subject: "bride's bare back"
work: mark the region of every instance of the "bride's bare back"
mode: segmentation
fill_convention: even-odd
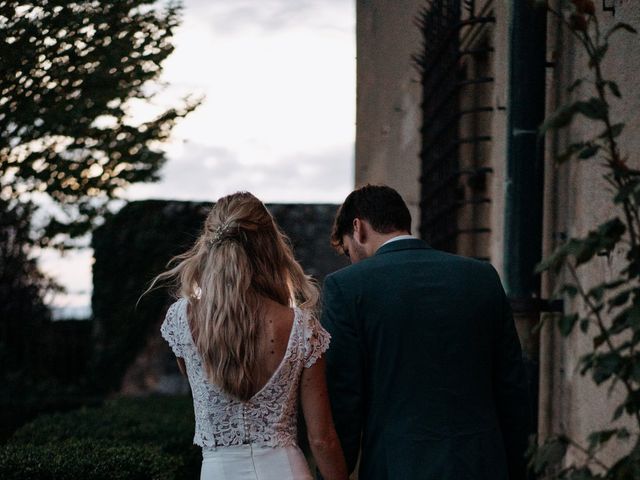
[[[263,388],[279,367],[284,359],[291,334],[295,314],[294,309],[265,298],[263,309],[264,314],[259,337],[259,346],[258,351],[260,357],[258,361],[259,368],[257,372],[258,379],[256,392]],[[181,371],[184,375],[185,371],[184,360],[181,358],[177,358],[178,364]],[[190,308],[186,309],[190,320],[191,318]]]
[[[280,366],[285,356],[290,337],[294,319],[295,313],[292,308],[279,304],[271,300],[265,300],[262,311],[263,315],[260,334],[258,339],[259,343],[258,351],[259,355],[258,365],[260,366],[258,373],[257,391],[264,387],[269,380]]]

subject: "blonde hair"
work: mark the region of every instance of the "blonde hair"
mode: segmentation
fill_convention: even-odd
[[[239,192],[217,200],[205,221],[203,231],[190,250],[173,258],[166,266],[176,265],[154,278],[149,290],[159,281],[174,278],[177,282],[177,294],[189,299],[190,325],[197,350],[201,356],[208,380],[219,386],[226,392],[242,400],[248,400],[257,390],[261,372],[259,344],[263,314],[264,297],[286,306],[298,305],[302,308],[315,310],[319,295],[317,286],[313,280],[305,275],[301,266],[295,259],[287,237],[280,230],[264,204],[249,192]]]

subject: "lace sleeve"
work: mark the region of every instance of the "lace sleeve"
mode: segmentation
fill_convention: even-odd
[[[310,368],[318,360],[329,347],[331,336],[321,325],[314,314],[306,314],[304,343],[305,342],[304,368]]]
[[[180,301],[178,300],[171,305],[168,310],[164,320],[160,328],[161,335],[167,342],[177,357],[185,357],[184,346],[182,341],[183,335],[180,328],[179,315],[179,311]]]

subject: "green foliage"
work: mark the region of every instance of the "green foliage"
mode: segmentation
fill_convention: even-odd
[[[29,237],[30,223],[33,209],[32,205],[26,204],[19,205],[10,210],[6,209],[7,204],[0,199],[0,378],[6,382],[9,377],[34,373],[34,361],[37,346],[28,340],[49,320],[50,314],[43,301],[44,294],[55,289],[55,285],[39,271],[30,248],[25,245]]]
[[[82,408],[68,413],[44,415],[19,429],[12,437],[11,443],[18,444],[44,445],[70,439],[101,440],[109,440],[118,443],[151,443],[160,447],[165,451],[173,453],[179,452],[186,445],[190,445],[194,421],[191,400],[187,397],[165,397],[131,398],[124,397],[108,401],[100,408]]]
[[[138,300],[154,276],[163,271],[167,263],[172,257],[189,249],[199,234],[212,203],[181,202],[150,200],[129,203],[94,232],[92,245],[96,254],[93,269],[94,290],[92,300],[93,313],[96,326],[96,356],[89,370],[94,374],[95,388],[106,391],[117,390],[125,371],[152,331],[156,333],[170,300],[170,294],[165,287],[151,292]],[[321,282],[326,274],[345,266],[346,258],[336,253],[325,240],[330,233],[337,205],[267,205],[279,225],[291,240],[297,258],[307,273]]]
[[[137,302],[153,277],[164,270],[166,263],[174,256],[188,249],[198,235],[210,204],[203,203],[152,201],[129,203],[94,233],[92,243],[95,254],[95,263],[93,269],[94,291],[92,301],[94,321],[97,325],[96,350],[91,370],[95,377],[95,389],[109,391],[118,390],[123,375],[153,328],[157,329],[170,299],[169,292],[164,288],[151,292]]]
[[[173,50],[171,39],[179,20],[180,9],[174,2],[161,9],[155,0],[124,0],[115,2],[43,0],[39,1],[1,0],[0,5],[0,57],[2,61],[0,72],[0,196],[13,204],[44,194],[60,208],[41,233],[40,243],[48,244],[61,232],[77,237],[88,231],[98,217],[106,213],[108,203],[132,183],[157,180],[159,170],[165,159],[159,143],[167,139],[175,122],[193,109],[197,104],[187,100],[181,106],[160,112],[151,120],[135,121],[133,104],[148,104],[159,90],[157,80],[162,70],[162,63]]]
[[[171,40],[180,19],[179,3],[162,0],[77,1],[52,0],[0,0],[0,380],[3,385],[2,394],[20,392],[27,396],[19,404],[31,405],[21,413],[32,415],[31,399],[41,397],[38,388],[47,371],[37,371],[46,346],[42,333],[49,314],[43,302],[44,295],[54,287],[37,269],[32,246],[36,244],[62,247],[69,246],[69,238],[84,235],[108,213],[110,203],[130,184],[156,180],[165,159],[161,143],[168,138],[176,121],[195,108],[196,102],[187,99],[171,108],[153,106],[153,99],[163,86],[158,82],[163,62],[173,50]],[[5,432],[5,416],[23,418],[3,412],[0,436]],[[153,118],[141,118],[145,110],[153,111]],[[39,221],[32,221],[36,212]]]
[[[196,478],[200,466],[201,454],[199,448],[192,445],[193,425],[193,411],[190,398],[151,397],[143,399],[123,398],[111,401],[99,408],[85,408],[64,414],[57,414],[42,416],[18,430],[6,445],[0,449],[0,479],[82,479],[86,478],[161,479]]]
[[[594,91],[588,100],[576,100],[562,107],[541,126],[541,133],[569,126],[579,115],[594,123],[599,134],[571,145],[557,159],[558,163],[574,159],[582,161],[597,161],[605,168],[603,177],[610,187],[612,217],[601,221],[597,227],[581,238],[571,238],[538,265],[538,272],[547,271],[556,275],[562,272],[568,279],[558,290],[560,296],[577,300],[576,312],[562,316],[558,323],[560,334],[569,336],[578,324],[582,333],[589,333],[590,328],[595,328],[592,350],[578,360],[581,375],[590,375],[596,385],[623,386],[625,394],[623,401],[616,406],[612,421],[619,419],[624,414],[628,415],[633,428],[621,427],[592,432],[588,436],[586,445],[562,435],[546,439],[539,445],[532,444],[529,452],[531,469],[542,479],[607,479],[616,480],[640,478],[640,347],[640,171],[629,168],[617,142],[625,127],[624,123],[614,123],[611,117],[610,97],[622,98],[622,93],[615,82],[603,77],[602,63],[609,50],[609,38],[617,32],[637,33],[627,24],[618,24],[602,33],[592,0],[572,0],[569,12],[549,10],[562,21],[586,52],[592,78],[576,80],[569,88],[570,93],[588,84]],[[599,256],[610,257],[615,253],[622,256],[623,264],[616,278],[585,288],[581,269]],[[614,463],[601,458],[602,450],[613,442],[623,442],[622,450],[629,452]]]
[[[49,480],[79,480],[83,479],[104,480],[118,479],[125,480],[167,480],[179,478],[179,460],[174,457],[164,455],[156,448],[144,445],[121,445],[110,442],[74,440],[54,444],[38,445],[9,445],[0,449],[0,477],[4,480],[24,480],[28,479]]]

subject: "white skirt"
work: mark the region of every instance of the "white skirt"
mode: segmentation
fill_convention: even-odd
[[[306,460],[302,452],[297,446],[281,447],[272,447],[252,445],[243,445],[239,446],[219,447],[215,449],[203,450],[203,459],[200,480],[313,480]]]

